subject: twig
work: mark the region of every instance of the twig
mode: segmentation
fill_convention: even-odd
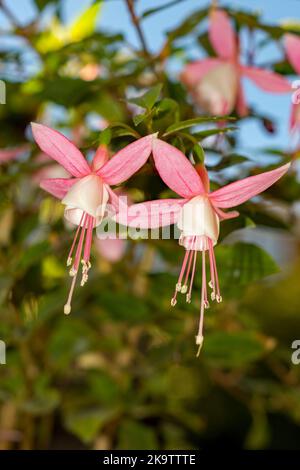
[[[142,46],[143,51],[146,57],[151,58],[151,55],[148,49],[144,35],[140,24],[139,19],[135,12],[134,4],[134,0],[125,0],[126,2],[129,13],[138,35]]]

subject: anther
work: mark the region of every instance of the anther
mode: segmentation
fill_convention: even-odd
[[[216,298],[216,296],[215,292],[211,292],[211,299],[213,302]]]
[[[177,283],[176,286],[176,291],[179,292],[180,292],[182,287],[181,284],[182,283]]]
[[[69,274],[72,278],[73,277],[77,274],[77,271],[74,267],[73,265],[69,272]]]
[[[204,308],[206,309],[210,308],[208,307],[210,306],[208,301],[206,301],[208,300],[204,301]]]
[[[67,263],[67,266],[70,266],[72,263],[72,257],[68,257],[67,261],[66,265]]]
[[[181,288],[181,292],[182,294],[186,294],[188,289],[188,286],[187,285],[183,285]]]
[[[198,350],[196,356],[197,357],[199,357],[202,347],[204,338],[202,335],[197,335],[196,338],[196,345],[198,345]]]
[[[220,303],[222,302],[222,296],[221,295],[217,295],[216,298],[217,302]]]
[[[171,300],[171,306],[174,307],[177,303],[177,301],[175,297],[174,296]]]
[[[211,289],[215,288],[214,287],[214,284],[212,280],[210,280],[208,284]]]
[[[71,305],[67,303],[67,304],[64,305],[64,314],[66,315],[70,314],[71,310]]]

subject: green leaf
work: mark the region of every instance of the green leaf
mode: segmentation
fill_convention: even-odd
[[[169,42],[173,41],[178,38],[186,35],[193,31],[196,27],[198,27],[202,20],[204,20],[207,16],[207,8],[205,8],[194,12],[190,15],[177,27],[173,30],[168,32],[168,40]]]
[[[70,37],[71,41],[80,41],[89,36],[95,31],[96,23],[98,14],[100,10],[102,4],[102,0],[100,0],[92,4],[89,8],[88,8],[73,22],[69,28]]]
[[[154,432],[151,428],[141,423],[130,420],[127,420],[122,422],[119,430],[118,449],[122,449],[131,450],[133,449],[140,450],[154,449],[158,447],[158,443]]]
[[[112,136],[112,132],[110,128],[109,127],[105,129],[100,133],[99,144],[100,145],[102,144],[108,146],[110,143]]]
[[[67,413],[64,420],[66,428],[71,432],[77,436],[81,441],[87,444],[90,444],[100,431],[102,427],[116,415],[117,411],[113,409],[98,409],[89,409],[87,410],[81,409],[77,411]]]
[[[208,137],[213,135],[222,134],[227,132],[231,132],[237,130],[237,127],[220,127],[222,128],[207,129],[192,134],[194,137],[200,140],[201,140]]]
[[[18,264],[18,268],[22,270],[26,270],[27,269],[34,264],[40,262],[43,258],[48,252],[49,250],[49,246],[48,242],[44,241],[26,248],[23,253],[20,259]]]
[[[249,159],[245,156],[238,154],[233,153],[222,157],[224,158],[216,165],[214,169],[216,170],[220,170],[228,168],[230,166],[231,166],[243,163]]]
[[[131,127],[124,123],[120,122],[115,122],[109,125],[109,129],[113,129],[113,135],[116,136],[132,136],[138,139],[141,137],[138,132]]]
[[[143,122],[148,116],[149,115],[147,111],[146,113],[144,113],[138,114],[133,117],[133,121],[135,125],[136,126],[137,126]]]
[[[202,353],[205,358],[216,366],[221,367],[239,367],[248,364],[257,360],[264,355],[265,350],[263,344],[254,333],[241,331],[232,333],[222,332],[212,332],[206,336],[203,347]]]
[[[150,111],[158,99],[162,89],[162,84],[157,84],[157,85],[151,88],[143,95],[139,97],[130,99],[128,101],[141,107]]]
[[[207,116],[203,116],[205,117],[200,117],[178,122],[168,127],[164,135],[165,136],[167,136],[175,132],[198,125],[203,123],[210,122],[217,122],[231,120],[232,120],[236,119],[230,116],[219,116],[215,117]]]
[[[164,98],[158,103],[156,108],[156,112],[159,116],[160,113],[166,113],[173,112],[177,113],[179,108],[179,107],[178,103],[174,100],[170,98]]]
[[[195,144],[193,148],[193,154],[195,162],[196,163],[204,163],[205,155],[204,151],[201,145],[197,144]]]
[[[39,94],[42,99],[51,101],[55,103],[60,104],[67,107],[71,106],[75,106],[85,101],[90,97],[91,91],[90,87],[87,83],[80,79],[75,78],[63,77],[56,77],[50,80],[45,80],[44,85],[43,91]]]
[[[220,270],[221,278],[221,283],[225,286],[247,285],[278,272],[279,270],[278,266],[272,257],[268,253],[258,246],[254,244],[239,242],[232,245],[220,245],[216,251],[217,263],[223,268]]]
[[[144,19],[152,15],[160,12],[168,8],[176,5],[185,1],[187,0],[173,0],[163,5],[153,8],[147,9],[149,10],[144,11],[140,18],[143,19]]]

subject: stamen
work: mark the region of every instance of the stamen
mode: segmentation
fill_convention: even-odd
[[[89,216],[88,217],[88,223],[86,240],[84,249],[84,253],[82,263],[82,273],[81,286],[84,286],[88,279],[88,272],[91,267],[91,264],[89,260],[90,256],[91,247],[92,241],[92,237],[94,221],[93,217]]]
[[[76,284],[77,272],[76,274],[73,278],[69,293],[68,297],[67,302],[64,306],[64,314],[69,315],[71,311],[71,302],[74,290],[75,284]]]
[[[83,213],[84,219],[83,226],[79,225],[79,229],[81,228],[81,231],[79,240],[78,245],[76,251],[75,260],[73,265],[69,272],[70,276],[73,277],[68,297],[67,302],[64,307],[64,312],[66,315],[70,314],[71,310],[71,302],[77,277],[79,264],[81,256],[86,228],[87,214]],[[75,241],[79,232],[77,228],[75,239]],[[70,250],[73,251],[74,247]],[[81,221],[82,223],[82,219],[81,217]],[[68,260],[70,257],[69,255]]]
[[[70,266],[72,263],[72,254],[77,240],[80,229],[82,228],[81,225],[83,221],[85,214],[86,213],[82,212],[82,215],[74,237],[73,241],[68,257],[67,262],[67,266]]]
[[[177,301],[177,293],[181,291],[182,285],[181,287],[181,283],[185,270],[189,255],[190,250],[186,250],[184,257],[183,263],[181,269],[179,276],[178,281],[176,285],[174,294],[171,300],[171,306],[173,307],[176,305]]]
[[[205,250],[203,250],[202,253],[202,276],[201,297],[201,302],[200,313],[199,324],[198,333],[196,337],[196,344],[199,345],[198,351],[196,356],[198,357],[200,353],[202,347],[203,341],[203,330],[204,314],[205,302],[206,280],[206,275],[205,254]]]
[[[212,246],[211,252],[212,256],[213,267],[215,275],[216,292],[214,293],[216,294],[215,297],[218,303],[222,301],[221,293],[220,295],[219,282],[217,269],[215,256],[214,251]]]
[[[190,248],[189,255],[188,266],[186,271],[184,283],[181,289],[181,293],[184,294],[186,294],[188,290],[188,280],[190,273],[193,256],[193,251],[195,243],[195,240],[194,240],[196,237],[195,236],[193,240],[191,244],[191,250]]]
[[[196,264],[197,256],[197,252],[195,249],[194,254],[193,265],[192,269],[192,273],[190,281],[189,291],[186,297],[186,302],[189,303],[191,302],[191,296],[193,284],[195,273]]]
[[[73,266],[75,271],[77,272],[79,267],[83,245],[86,227],[86,221],[87,217],[86,215],[84,222],[84,224],[81,231],[80,237],[77,248],[76,252],[75,257],[74,265]]]
[[[211,279],[209,282],[209,286],[212,290],[211,295],[211,300],[214,301],[216,297],[215,282],[215,272],[213,258],[213,245],[211,240],[209,238],[208,242],[209,246],[209,257],[210,273]]]
[[[196,337],[196,345],[198,345],[198,349],[196,355],[196,357],[199,357],[202,347],[204,338],[203,336],[198,334]]]

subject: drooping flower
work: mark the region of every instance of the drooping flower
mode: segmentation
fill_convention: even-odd
[[[204,310],[209,307],[208,285],[211,289],[211,300],[222,301],[218,277],[214,248],[218,241],[220,221],[236,217],[240,214],[236,211],[224,212],[223,209],[228,209],[239,205],[264,191],[282,177],[288,169],[290,164],[284,165],[274,170],[255,175],[227,185],[211,193],[208,174],[203,164],[194,168],[183,153],[171,145],[157,138],[153,143],[153,155],[155,164],[159,174],[167,186],[179,195],[182,199],[163,199],[132,205],[128,210],[126,222],[124,211],[120,214],[119,221],[129,226],[143,228],[154,228],[176,222],[180,232],[179,244],[186,248],[182,266],[171,302],[172,307],[176,305],[178,292],[186,294],[186,302],[191,302],[192,289],[195,274],[197,257],[200,251],[202,262],[202,282],[200,315],[198,332],[196,338],[196,343],[199,347],[199,354],[203,341],[203,330]],[[210,279],[207,284],[206,261],[207,259],[210,267]]]
[[[296,72],[300,75],[300,39],[298,36],[291,34],[287,34],[285,37],[285,47],[288,59],[291,64]],[[290,120],[290,129],[292,132],[300,130],[300,93],[299,82],[298,85],[298,89],[294,90],[293,98],[293,102]]]
[[[67,260],[67,264],[70,268],[69,275],[73,278],[67,301],[64,307],[64,313],[68,315],[71,311],[71,302],[80,266],[82,263],[82,274],[81,285],[85,284],[88,279],[88,272],[91,266],[90,257],[93,229],[100,224],[106,212],[107,207],[109,203],[116,211],[125,206],[124,201],[120,201],[118,195],[109,187],[123,182],[141,168],[151,154],[152,142],[156,135],[150,135],[139,139],[118,152],[109,160],[106,148],[100,145],[90,165],[75,145],[60,133],[48,127],[33,122],[32,129],[34,137],[41,150],[62,165],[72,178],[59,178],[45,179],[39,184],[42,188],[61,200],[65,207],[65,219],[78,226],[75,235]]]
[[[181,78],[184,84],[188,87],[195,98],[196,102],[206,111],[214,115],[222,115],[229,114],[236,107],[237,113],[241,116],[245,116],[248,112],[241,80],[243,76],[247,77],[251,80],[260,88],[266,91],[279,93],[290,92],[290,86],[287,80],[278,74],[258,67],[242,65],[239,60],[239,49],[238,38],[230,23],[227,13],[220,9],[213,7],[210,14],[209,37],[211,43],[218,57],[199,60],[191,63],[186,66],[181,74]]]

